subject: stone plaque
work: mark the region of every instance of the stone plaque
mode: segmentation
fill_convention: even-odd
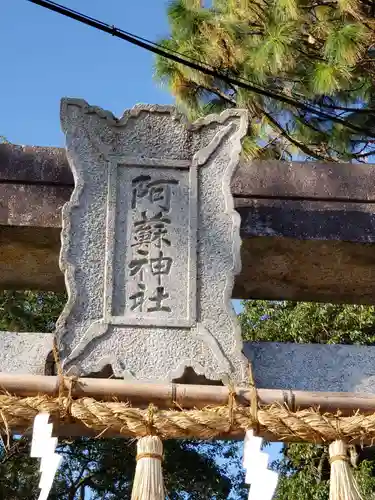
[[[234,209],[229,183],[240,159],[241,141],[247,130],[247,112],[229,109],[220,115],[212,115],[188,125],[173,107],[138,105],[118,119],[110,113],[79,100],[63,99],[61,110],[61,120],[66,139],[67,156],[75,179],[75,188],[70,201],[64,206],[60,266],[64,273],[69,299],[57,325],[57,338],[64,371],[81,375],[99,372],[109,364],[116,376],[146,380],[168,381],[178,379],[189,368],[211,380],[231,380],[237,383],[246,381],[246,361],[242,353],[241,331],[231,304],[233,281],[240,268],[240,218]]]
[[[113,280],[107,291],[107,314],[112,318],[111,323],[125,326],[136,325],[169,327],[191,327],[196,321],[196,213],[197,177],[189,175],[189,168],[182,169],[159,167],[137,167],[114,159],[111,168],[110,188],[113,198],[111,203],[113,208],[111,219],[119,218],[108,236],[108,243],[117,242],[109,251],[115,256],[111,263]],[[113,262],[117,262],[116,272],[113,276]]]

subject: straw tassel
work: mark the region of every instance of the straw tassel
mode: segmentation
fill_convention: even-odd
[[[337,440],[329,445],[329,451],[331,468],[330,487],[330,493],[329,500],[364,500],[360,493],[354,477],[353,472],[349,464],[348,447],[344,441],[340,440]]]
[[[146,436],[139,439],[137,445],[137,462],[132,493],[131,500],[165,500],[165,494],[162,470],[163,446],[161,439],[157,436]]]

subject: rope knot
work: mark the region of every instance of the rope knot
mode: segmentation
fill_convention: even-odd
[[[334,455],[336,456],[332,456],[329,461],[330,463],[331,464],[335,462],[336,461],[344,461],[348,462],[349,460],[347,456],[345,455]]]
[[[228,409],[229,427],[228,431],[229,433],[232,429],[234,424],[234,411],[236,404],[236,392],[234,384],[231,381],[228,385]]]
[[[151,436],[153,436],[157,435],[157,432],[154,426],[154,417],[156,410],[156,408],[152,403],[148,405],[147,418],[146,424],[147,430],[147,434]]]
[[[259,430],[258,407],[258,395],[256,387],[252,364],[249,361],[249,384],[251,393],[250,396],[251,400],[250,401],[250,412],[252,423],[252,427],[256,429],[256,434],[259,434]]]
[[[144,458],[152,458],[157,459],[161,461],[163,460],[163,456],[161,454],[153,453],[138,453],[136,457],[136,461],[138,461]]]
[[[71,410],[73,399],[72,395],[73,393],[74,387],[78,380],[78,376],[75,375],[71,376],[66,376],[63,372],[58,349],[56,339],[54,339],[53,348],[53,354],[57,372],[58,382],[57,391],[58,395],[59,407],[59,411],[58,413],[59,419],[66,420],[64,419],[70,420],[72,419]]]

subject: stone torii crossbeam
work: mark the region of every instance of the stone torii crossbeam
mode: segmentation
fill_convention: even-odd
[[[236,209],[241,217],[241,251],[242,269],[235,279],[233,298],[281,299],[345,303],[372,304],[375,293],[375,259],[372,245],[375,241],[375,197],[369,188],[375,181],[375,165],[338,163],[254,161],[241,163],[233,179],[231,189]],[[56,291],[65,290],[64,279],[58,265],[60,248],[61,208],[70,198],[73,188],[73,177],[63,148],[0,144],[0,256],[5,265],[1,268],[0,285],[2,289],[34,289]]]

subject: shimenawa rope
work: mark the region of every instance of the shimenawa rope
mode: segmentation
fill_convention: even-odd
[[[221,436],[243,435],[247,429],[259,427],[259,434],[271,436],[275,440],[295,442],[300,441],[316,443],[328,443],[341,439],[348,443],[355,441],[364,442],[375,440],[375,414],[369,415],[356,414],[345,417],[334,414],[321,414],[315,409],[297,411],[293,412],[284,405],[274,405],[258,408],[256,421],[249,407],[236,404],[232,411],[232,425],[228,406],[209,407],[201,410],[154,410],[153,421],[154,433],[165,439],[189,438],[209,439]],[[41,396],[23,398],[6,394],[0,396],[0,409],[3,418],[0,425],[4,427],[3,419],[11,431],[30,427],[36,415],[40,412],[48,412],[56,420],[60,418],[61,423],[69,422],[69,418],[99,433],[107,430],[120,435],[138,437],[149,435],[148,410],[130,407],[124,402],[101,402],[91,398],[75,399]],[[340,432],[337,431],[337,421],[340,425]]]
[[[65,378],[59,370],[59,397],[40,396],[23,398],[6,394],[0,395],[1,433],[24,430],[30,427],[36,415],[41,412],[47,412],[62,424],[73,421],[80,423],[102,435],[108,431],[121,435],[138,437],[137,450],[137,463],[132,496],[132,500],[162,500],[165,494],[162,473],[162,462],[163,448],[161,439],[192,438],[208,439],[227,436],[242,435],[249,429],[255,429],[257,433],[282,441],[330,442],[331,473],[330,500],[362,500],[350,468],[347,457],[347,443],[354,441],[375,440],[375,415],[362,415],[357,413],[352,416],[344,417],[339,414],[321,414],[315,409],[296,411],[291,411],[286,404],[263,407],[258,406],[256,389],[250,366],[250,384],[253,390],[250,408],[237,404],[235,392],[229,388],[228,404],[224,406],[209,407],[199,410],[159,410],[151,405],[146,409],[131,408],[128,404],[116,401],[110,402],[97,401],[92,398],[73,399],[71,390],[73,381],[69,379],[69,384],[65,384]]]

